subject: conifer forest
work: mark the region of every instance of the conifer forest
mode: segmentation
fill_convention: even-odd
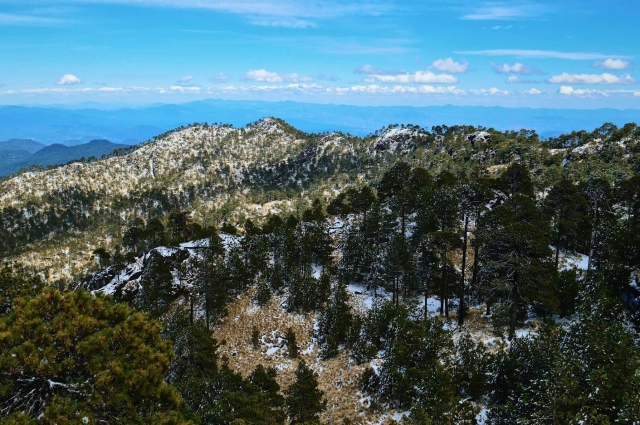
[[[533,131],[500,131],[485,127],[389,125],[363,138],[343,133],[305,133],[277,118],[266,118],[241,128],[219,123],[196,123],[169,131],[139,145],[102,157],[55,166],[26,168],[0,181],[0,424],[226,424],[589,425],[640,424],[640,127],[632,123],[619,127],[608,122],[598,128],[543,139]]]

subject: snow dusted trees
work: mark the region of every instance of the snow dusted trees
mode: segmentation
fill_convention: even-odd
[[[533,199],[533,188],[527,168],[515,163],[509,167],[501,177],[501,184],[506,198],[503,203],[495,207],[482,218],[477,238],[482,247],[482,265],[481,271],[483,278],[490,285],[495,287],[494,291],[508,300],[509,314],[509,338],[513,339],[518,316],[526,305],[536,304],[549,311],[553,309],[554,299],[550,285],[549,262],[551,255],[548,236],[548,222],[543,219]]]
[[[174,389],[164,383],[164,375],[168,370],[172,354],[171,343],[160,338],[160,324],[149,320],[145,314],[133,311],[124,304],[117,304],[103,296],[94,296],[83,291],[64,294],[54,290],[48,290],[34,298],[18,300],[9,316],[0,317],[0,413],[9,421],[27,417],[43,423],[81,423],[84,417],[92,423],[173,424],[187,423],[179,412],[183,404]]]
[[[527,423],[600,424],[633,424],[640,420],[640,376],[638,372],[640,365],[640,358],[632,330],[626,325],[614,298],[607,294],[606,286],[601,282],[594,282],[591,293],[583,298],[578,317],[569,326],[563,327],[551,321],[544,323],[535,335],[514,339],[509,350],[498,352],[491,364],[490,380],[488,387],[491,400],[494,405],[489,415],[492,424],[504,425],[522,422],[525,417]]]

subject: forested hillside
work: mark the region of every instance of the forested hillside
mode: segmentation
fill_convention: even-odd
[[[28,172],[0,182],[1,249],[6,267],[0,276],[0,407],[5,423],[54,422],[251,424],[274,423],[541,424],[632,424],[640,422],[640,359],[637,330],[640,323],[640,130],[634,123],[618,128],[612,124],[543,141],[532,131],[504,132],[467,126],[425,128],[391,125],[363,139],[340,133],[307,134],[270,117],[240,129],[224,125],[196,124],[164,134],[126,155],[39,172]],[[125,359],[134,354],[133,369]]]

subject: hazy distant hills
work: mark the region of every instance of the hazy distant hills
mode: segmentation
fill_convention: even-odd
[[[30,139],[11,139],[0,143],[0,152],[4,153],[8,151],[25,151],[28,153],[32,154],[45,147],[46,145]]]
[[[16,106],[0,106],[0,140],[11,138],[28,138],[48,143],[66,140],[84,143],[93,139],[106,139],[120,143],[133,144],[147,139],[173,128],[196,122],[221,122],[240,127],[266,116],[282,118],[299,129],[307,132],[340,131],[360,136],[368,134],[378,129],[381,123],[413,124],[428,128],[434,125],[481,125],[499,130],[519,130],[523,128],[535,130],[542,136],[551,136],[582,129],[590,130],[600,126],[605,122],[612,122],[618,125],[640,121],[640,110],[599,109],[595,110],[547,109],[465,106],[433,106],[425,107],[381,106],[377,107],[287,102],[229,101],[208,99],[176,105],[168,104],[136,108],[109,108],[105,105],[55,106],[34,107]]]
[[[80,145],[66,146],[62,144],[52,144],[48,146],[32,140],[18,139],[14,139],[4,142],[0,142],[0,177],[5,176],[18,171],[31,165],[40,165],[44,166],[51,165],[64,164],[70,161],[84,158],[88,159],[92,156],[98,158],[119,148],[127,147],[127,145],[113,143],[107,140],[95,140]]]

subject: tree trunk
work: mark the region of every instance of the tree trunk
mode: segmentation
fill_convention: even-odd
[[[190,305],[190,323],[193,324],[194,322],[194,305],[193,294],[191,293],[189,297]]]
[[[444,289],[445,285],[446,271],[446,267],[445,263],[446,255],[444,248],[443,248],[441,253],[442,273],[442,278],[440,284],[440,306],[439,310],[440,316],[444,314],[445,295],[445,291]]]
[[[477,287],[478,270],[479,256],[479,247],[476,242],[476,244],[474,247],[474,255],[473,268],[471,286],[474,291]],[[480,218],[480,209],[478,209],[475,220],[474,239],[478,227],[478,223]]]
[[[563,230],[562,226],[558,225],[558,233],[556,241],[555,265],[555,267],[556,272],[558,271],[559,263],[559,255],[560,253],[563,233],[562,229]]]
[[[448,300],[448,279],[446,259],[446,249],[447,248],[443,249],[443,291],[444,309],[444,313],[445,317],[449,317]]]
[[[428,316],[428,285],[425,285],[424,296],[424,301],[425,305],[424,306],[424,317],[425,321],[427,320]]]
[[[511,295],[510,312],[509,340],[512,341],[515,335],[515,330],[517,318],[519,299],[518,276],[517,271],[514,276],[514,281]]]
[[[459,300],[458,321],[458,325],[461,326],[464,324],[464,320],[465,306],[464,300],[465,294],[465,272],[466,268],[467,246],[467,235],[468,229],[469,219],[467,214],[465,214],[464,226],[463,241],[463,248],[461,270],[461,282]]]
[[[590,273],[592,268],[592,263],[595,250],[596,237],[597,231],[598,209],[597,204],[594,209],[594,213],[592,223],[592,229],[590,243],[589,255],[587,272],[587,276],[590,277]]]
[[[210,328],[210,314],[209,297],[207,296],[205,296],[205,318],[207,330],[211,329]]]

